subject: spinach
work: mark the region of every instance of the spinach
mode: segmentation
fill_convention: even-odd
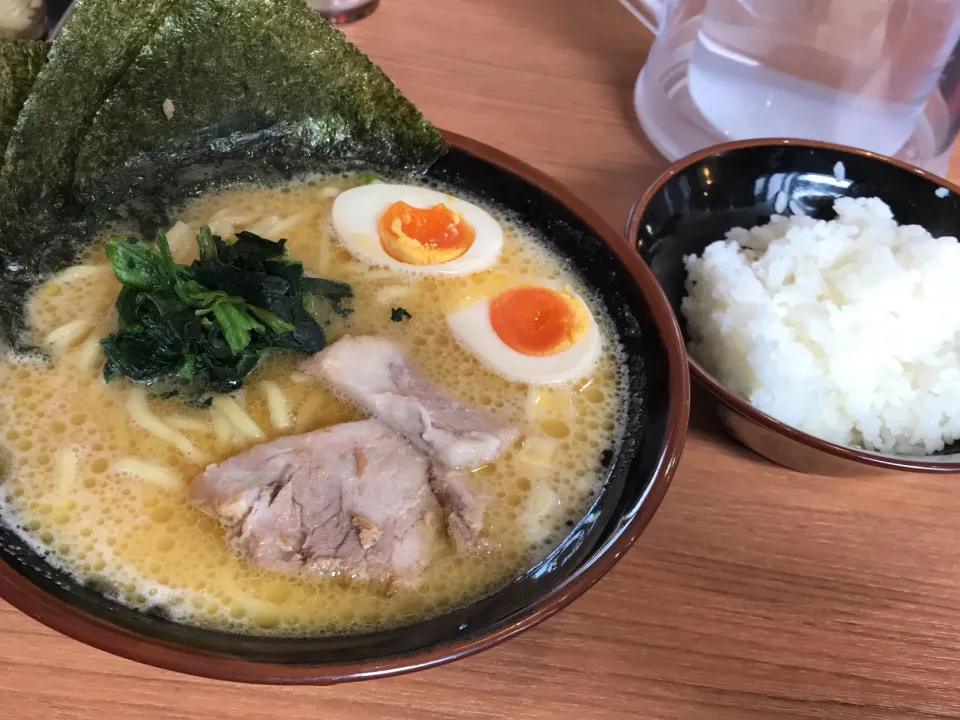
[[[180,394],[190,403],[205,404],[213,393],[225,393],[241,388],[244,378],[267,356],[274,352],[315,353],[326,345],[326,336],[319,321],[349,315],[352,289],[348,284],[328,279],[304,277],[302,263],[287,257],[284,240],[273,242],[249,232],[239,232],[235,243],[228,243],[203,226],[197,235],[200,259],[187,266],[175,262],[164,233],[158,234],[155,247],[132,236],[115,236],[106,243],[106,253],[114,273],[123,286],[116,303],[120,330],[101,341],[107,360],[103,373],[107,383],[122,376],[164,395]]]
[[[403,307],[399,307],[391,309],[391,322],[401,322],[405,319],[412,319],[412,315]]]

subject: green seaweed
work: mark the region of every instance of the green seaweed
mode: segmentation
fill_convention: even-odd
[[[11,200],[17,201],[27,196],[46,196],[60,191],[71,182],[79,142],[105,99],[177,0],[77,0],[49,52],[48,61],[37,77],[30,94],[24,103],[5,152],[5,163],[0,181]]]
[[[40,71],[46,63],[49,44],[41,41],[23,40],[0,41],[0,157],[4,153],[22,107]]]
[[[92,196],[119,167],[137,168],[133,175],[148,173],[156,177],[172,165],[241,157],[253,152],[266,159],[338,168],[375,167],[403,173],[424,170],[438,158],[445,147],[439,132],[401,95],[390,80],[339,32],[298,0],[192,0],[176,5],[107,98],[85,138],[77,160],[76,186]],[[172,117],[164,112],[164,101],[172,101]]]

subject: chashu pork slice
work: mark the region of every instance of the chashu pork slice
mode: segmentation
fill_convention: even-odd
[[[431,515],[440,511],[430,485],[430,463],[423,455],[381,423],[371,420],[347,423],[266,443],[210,466],[191,483],[191,501],[221,523],[233,548],[253,563],[272,569],[417,584],[434,548]]]
[[[390,340],[369,336],[347,336],[301,363],[301,371],[320,377],[335,390],[363,408],[446,468],[471,470],[492,462],[517,438],[516,431],[440,392],[413,370],[400,350]]]
[[[493,461],[518,438],[516,429],[499,423],[485,413],[475,410],[440,392],[418,374],[409,364],[401,351],[389,340],[368,336],[347,336],[301,363],[301,371],[320,377],[332,388],[363,408],[432,458],[431,483],[437,498],[444,509],[448,533],[457,549],[477,548],[482,524],[485,504],[481,494],[471,489],[469,472]]]
[[[480,541],[480,534],[482,530],[485,507],[482,496],[472,491],[468,484],[469,473],[457,470],[445,470],[433,462],[430,473],[430,484],[436,498],[443,509],[446,529],[453,546],[460,551],[478,550],[482,545]]]

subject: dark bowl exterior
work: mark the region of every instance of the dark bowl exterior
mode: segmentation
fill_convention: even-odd
[[[689,379],[681,334],[672,312],[652,273],[615,231],[591,209],[546,175],[498,150],[449,132],[445,134],[452,150],[429,171],[428,179],[490,203],[525,221],[572,262],[588,286],[600,291],[618,331],[630,366],[627,435],[619,452],[609,455],[607,481],[580,522],[546,559],[506,586],[466,606],[408,626],[346,636],[323,636],[296,638],[246,636],[181,625],[162,615],[134,611],[61,572],[0,521],[0,596],[35,619],[71,637],[111,653],[170,670],[230,681],[281,684],[325,684],[394,675],[442,664],[491,647],[547,619],[587,590],[620,559],[644,530],[664,497],[684,444],[689,412]]]
[[[919,224],[935,235],[956,235],[960,226],[960,187],[907,164],[854,148],[809,141],[785,139],[764,139],[729,143],[712,147],[675,162],[648,189],[631,211],[625,235],[657,277],[684,331],[686,326],[680,309],[686,275],[682,256],[699,253],[733,227],[749,227],[767,222],[775,210],[779,193],[783,192],[789,205],[815,217],[832,218],[832,202],[838,197],[879,197],[889,204],[898,222]],[[689,357],[691,375],[704,390],[713,411],[730,434],[757,453],[785,467],[809,473],[840,476],[874,475],[887,471],[960,472],[960,455],[948,454],[920,458],[886,455],[830,443],[781,423],[727,390],[694,359]],[[945,198],[935,194],[941,187],[950,192]]]

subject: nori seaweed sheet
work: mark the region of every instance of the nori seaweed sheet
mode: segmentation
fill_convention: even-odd
[[[408,172],[423,171],[443,153],[444,143],[438,131],[402,96],[389,79],[334,28],[298,0],[193,0],[176,5],[106,100],[86,136],[77,159],[76,188],[79,192],[102,199],[118,168],[127,168],[127,183],[149,178],[156,184],[170,165],[255,156],[303,167],[332,166],[340,168],[379,167]],[[166,98],[173,102],[174,114],[169,120],[162,109]]]
[[[3,192],[16,202],[28,196],[45,196],[62,190],[70,182],[79,141],[108,94],[164,18],[176,0],[77,0],[70,17],[62,28],[50,50],[47,63],[37,77],[31,93],[24,103],[5,153],[5,162],[1,178]]]
[[[80,0],[55,41],[18,118],[6,152],[6,163],[0,175],[0,331],[14,350],[32,350],[25,332],[24,303],[35,283],[75,261],[109,224],[118,222],[151,237],[181,203],[198,194],[242,182],[280,182],[302,172],[332,172],[369,167],[393,178],[425,170],[447,149],[440,133],[402,96],[380,70],[300,0]],[[174,117],[168,120],[162,108],[167,97],[174,102]]]
[[[4,153],[21,110],[38,74],[45,64],[50,45],[46,42],[27,40],[0,41],[0,157]]]

